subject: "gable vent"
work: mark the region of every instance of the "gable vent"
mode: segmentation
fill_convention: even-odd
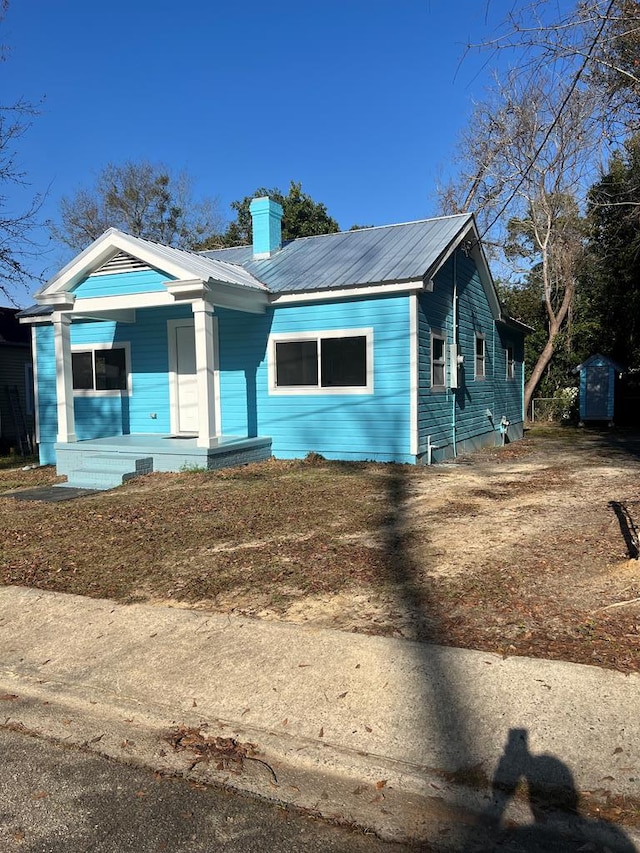
[[[108,260],[98,269],[92,272],[90,276],[104,275],[152,269],[146,263],[126,253],[121,251]]]

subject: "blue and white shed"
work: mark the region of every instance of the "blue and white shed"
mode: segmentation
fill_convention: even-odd
[[[579,373],[580,385],[579,406],[581,423],[588,421],[605,421],[612,425],[615,411],[615,398],[616,376],[623,372],[623,368],[616,362],[609,358],[598,353],[590,357],[574,369]]]

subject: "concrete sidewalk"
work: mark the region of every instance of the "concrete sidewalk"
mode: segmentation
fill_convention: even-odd
[[[105,601],[4,586],[0,591],[0,705],[3,721],[52,738],[86,746],[118,759],[224,784],[374,829],[385,838],[431,840],[458,850],[465,833],[477,841],[500,822],[531,823],[536,808],[512,794],[519,778],[525,778],[543,801],[586,791],[640,796],[640,677],[586,666],[438,647],[419,643],[145,605],[124,606]],[[576,819],[570,832],[617,850],[640,850],[637,837],[603,823]],[[546,821],[567,821],[545,808]]]

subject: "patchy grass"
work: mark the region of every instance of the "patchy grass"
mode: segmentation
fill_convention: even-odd
[[[50,485],[63,479],[57,476],[54,466],[40,466],[37,457],[33,456],[22,457],[14,455],[0,457],[0,495],[4,492],[25,488]]]
[[[631,671],[640,668],[640,563],[626,559],[625,544],[608,501],[638,501],[640,458],[636,439],[564,430],[529,433],[524,441],[430,469],[390,465],[330,463],[318,458],[297,462],[267,462],[225,471],[149,475],[111,492],[57,504],[17,501],[0,496],[0,577],[3,582],[130,602],[151,601],[326,625],[346,630],[414,638],[498,652],[571,660]],[[55,481],[53,469],[0,473],[0,490]]]

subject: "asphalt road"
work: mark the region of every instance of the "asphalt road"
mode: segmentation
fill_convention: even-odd
[[[163,778],[146,770],[125,766],[100,756],[0,728],[0,850],[4,853],[121,853],[195,853],[199,851],[232,853],[320,851],[331,853],[403,853],[412,848],[387,843],[349,828],[330,825],[235,793],[209,788],[199,788],[181,779]]]

